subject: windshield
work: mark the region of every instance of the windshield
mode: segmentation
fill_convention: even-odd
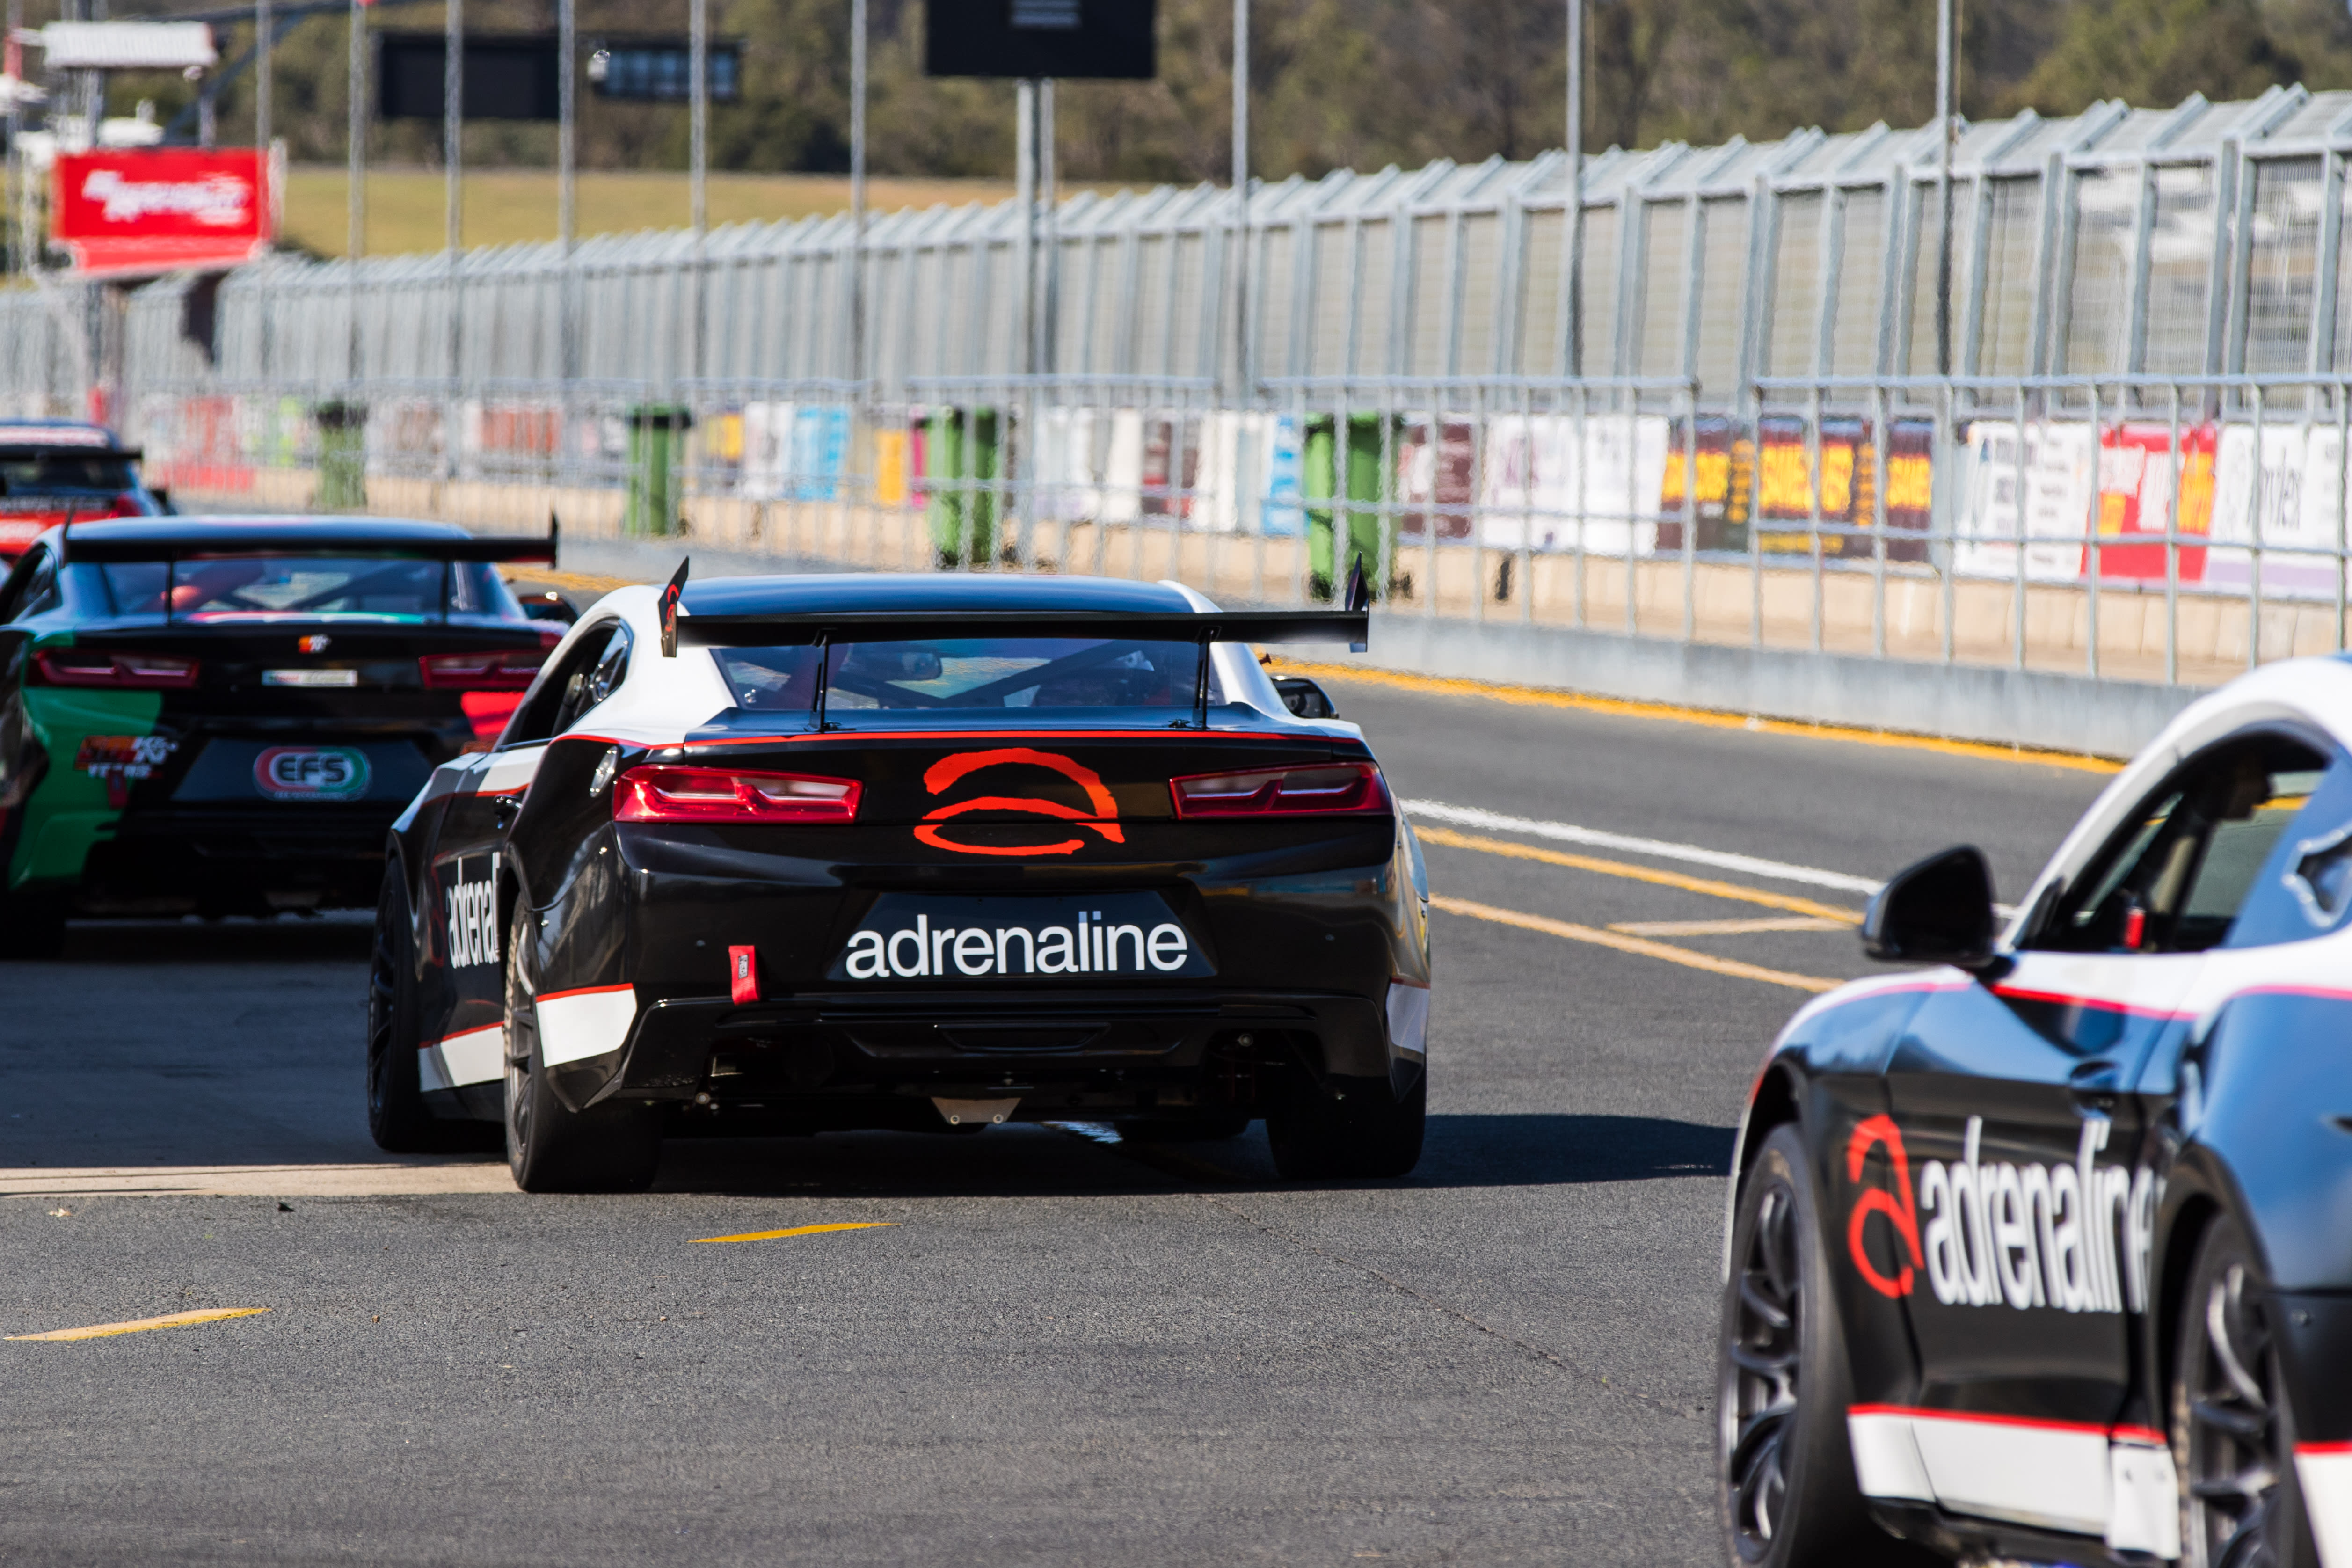
[[[397,557],[247,557],[110,563],[103,567],[103,577],[115,616],[166,615],[174,619],[194,621],[337,616],[431,618],[461,616],[521,620],[523,612],[494,568],[486,563]]]
[[[1097,712],[1139,709],[1189,710],[1194,704],[1202,649],[1196,643],[1102,638],[996,637],[964,639],[928,639],[837,644],[824,651],[809,647],[722,648],[713,652],[740,707],[757,712],[811,711],[820,665],[826,674],[825,710],[829,719],[863,711],[971,713],[1003,710],[1031,720],[1043,713]],[[1212,665],[1210,701],[1223,701]]]
[[[130,458],[101,453],[66,452],[0,458],[0,495],[18,495],[83,492],[102,492],[112,495],[136,487]]]

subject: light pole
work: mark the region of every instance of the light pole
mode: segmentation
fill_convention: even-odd
[[[1951,310],[1954,202],[1952,163],[1958,127],[1956,110],[1958,0],[1938,0],[1937,86],[1939,140],[1937,187],[1940,213],[1936,303],[1937,374],[1948,377],[1952,373]]]
[[[850,277],[850,317],[849,380],[862,384],[866,374],[866,325],[865,244],[866,222],[867,0],[853,0],[851,11],[851,59],[850,192],[853,230]]]
[[[352,0],[350,5],[347,74],[347,264],[348,375],[355,389],[361,373],[361,332],[359,309],[359,274],[365,246],[365,212],[364,204],[366,0]]]
[[[1565,268],[1565,336],[1568,375],[1580,378],[1583,374],[1581,262],[1583,250],[1582,198],[1584,184],[1582,142],[1585,0],[1567,0],[1567,116],[1566,137],[1567,181],[1564,246]]]
[[[698,382],[705,373],[706,332],[706,301],[705,273],[708,230],[707,182],[709,99],[708,63],[708,0],[692,0],[689,17],[690,220],[693,232],[692,331],[690,376]]]
[[[455,479],[459,471],[463,442],[461,389],[463,331],[462,268],[462,147],[464,62],[463,0],[445,0],[445,105],[444,126],[446,254],[449,304],[446,349],[448,394],[443,429],[442,471],[446,478]]]
[[[1252,383],[1249,352],[1248,289],[1251,267],[1249,216],[1249,162],[1248,152],[1250,68],[1249,47],[1250,0],[1234,0],[1234,55],[1232,122],[1232,179],[1234,195],[1236,250],[1234,371],[1236,405],[1246,401]]]

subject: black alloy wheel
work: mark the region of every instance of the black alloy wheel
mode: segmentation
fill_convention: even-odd
[[[643,1191],[651,1185],[659,1165],[660,1127],[656,1110],[641,1102],[605,1102],[577,1112],[565,1106],[548,1081],[537,1022],[538,965],[537,920],[529,909],[518,906],[509,932],[506,973],[505,1144],[516,1185],[530,1193]]]
[[[1886,1534],[1868,1518],[1856,1487],[1846,1422],[1852,1389],[1802,1137],[1795,1126],[1782,1125],[1767,1138],[1745,1180],[1735,1213],[1731,1274],[1723,1298],[1718,1364],[1718,1521],[1733,1568],[1874,1568],[1934,1561],[1919,1549]]]
[[[2183,1489],[2183,1568],[2315,1568],[2317,1558],[2294,1469],[2294,1425],[2284,1394],[2273,1315],[2277,1310],[2245,1233],[2234,1219],[2217,1220],[2200,1239],[2180,1311],[2171,1432]]]

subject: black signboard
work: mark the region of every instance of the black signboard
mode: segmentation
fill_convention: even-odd
[[[468,36],[465,38],[461,103],[467,120],[554,121],[560,117],[558,47],[555,37],[536,35]],[[440,120],[444,113],[446,41],[443,33],[387,32],[379,35],[377,112],[380,118]]]
[[[926,73],[932,77],[1101,79],[1150,79],[1156,75],[1154,0],[931,0],[927,8]]]
[[[593,40],[585,71],[592,89],[602,99],[629,101],[687,102],[690,95],[691,69],[690,40],[681,37],[607,37]],[[731,103],[740,100],[741,46],[740,39],[710,39],[707,45],[709,95],[714,103]]]

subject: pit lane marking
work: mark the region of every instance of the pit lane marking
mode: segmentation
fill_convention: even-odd
[[[1796,897],[1623,862],[1578,855],[1454,831],[1447,828],[1416,826],[1416,833],[1424,844],[1460,847],[1627,879],[1785,910],[1793,915],[1850,926],[1860,923],[1861,911]],[[1770,929],[1814,929],[1774,926]]]
[[[1815,993],[1831,991],[1844,982],[1780,971],[1716,956],[1643,938],[1504,909],[1438,894],[1431,899],[1432,907],[1452,913],[1556,936],[1563,939],[1661,960],[1715,973]]]
[[[1843,931],[1850,928],[1852,921],[1793,917],[1780,918],[1612,922],[1607,929],[1620,933],[1643,937],[1736,935],[1757,933]]]
[[[1293,659],[1274,655],[1269,665],[1276,673],[1297,673],[1320,679],[1359,682],[1420,693],[1475,696],[1512,704],[1553,707],[1623,717],[1665,720],[1707,727],[1911,750],[2011,763],[2036,763],[2108,775],[2119,772],[2125,762],[2089,754],[1807,722],[1529,687]]]
[[[1639,854],[1869,896],[1883,884],[1877,879],[1686,844],[1620,834],[1560,822],[1522,817],[1433,800],[1409,800],[1402,803],[1416,822],[1422,818]]]
[[[5,1336],[9,1342],[73,1342],[149,1331],[165,1328],[217,1321],[270,1312],[267,1307],[199,1310],[156,1317],[23,1335]]]
[[[721,1244],[761,1241],[811,1235],[894,1226],[898,1222],[842,1222],[692,1239],[689,1244]]]

